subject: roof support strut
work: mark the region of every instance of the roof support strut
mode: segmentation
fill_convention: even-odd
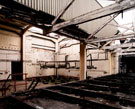
[[[108,20],[95,31],[89,36],[87,40],[89,40],[100,31],[109,23],[113,20],[115,19],[113,18],[115,18],[120,14],[118,13],[114,15],[112,16],[114,17],[112,17]]]
[[[90,40],[88,43],[89,44],[93,43],[106,42],[111,40],[111,41],[115,40],[119,40],[125,38],[130,38],[135,36],[135,33],[130,33],[132,34],[127,34],[123,35],[119,34],[112,37],[101,38],[95,39]]]
[[[103,8],[98,9],[96,10],[82,15],[66,21],[58,24],[54,25],[52,30],[55,31],[56,31],[63,28],[71,25],[75,25],[84,23],[90,21],[103,17],[116,13],[132,8],[134,8],[135,6],[135,0],[124,0],[119,3],[115,3],[111,5],[107,6]]]
[[[73,3],[75,0],[70,1],[66,6],[65,6],[63,10],[61,10],[61,11],[52,22],[51,24],[53,25],[56,24],[57,20],[62,16],[63,16],[63,15],[69,8]]]

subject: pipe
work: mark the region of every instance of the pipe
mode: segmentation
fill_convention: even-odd
[[[90,54],[86,57],[89,57],[90,55],[89,66],[92,66],[92,54]]]

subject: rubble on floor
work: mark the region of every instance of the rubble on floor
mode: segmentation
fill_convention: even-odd
[[[31,91],[24,92],[20,93],[17,93],[11,96],[11,98],[16,99],[23,102],[22,103],[37,109],[66,109],[70,108],[79,109],[85,108],[85,109],[89,108],[94,109],[100,108],[101,109],[131,109],[135,108],[135,77],[134,75],[126,74],[115,74],[117,75],[112,75],[98,78],[81,81],[66,83],[53,86],[46,88],[42,88]],[[4,103],[5,102],[1,100],[0,105]],[[6,105],[8,105],[8,102],[6,102]],[[12,100],[13,106],[14,104]]]

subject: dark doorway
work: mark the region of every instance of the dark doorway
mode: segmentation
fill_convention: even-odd
[[[11,65],[12,70],[12,74],[21,74],[22,72],[22,62],[12,62]],[[23,80],[23,75],[16,75],[18,76],[12,75],[12,80],[15,80],[16,77],[16,80]]]
[[[120,62],[119,67],[119,72],[122,73],[135,73],[135,55],[122,55],[124,56],[120,56],[119,59],[119,64]]]

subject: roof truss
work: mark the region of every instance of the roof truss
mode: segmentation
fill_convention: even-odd
[[[110,15],[116,13],[121,12],[125,10],[130,9],[134,7],[135,7],[135,0],[124,0],[120,2],[117,2],[114,4],[104,7],[88,13],[84,14],[74,18],[61,23],[59,23],[53,26],[52,32],[53,31],[57,31],[68,26],[81,24],[87,22],[97,19]]]

